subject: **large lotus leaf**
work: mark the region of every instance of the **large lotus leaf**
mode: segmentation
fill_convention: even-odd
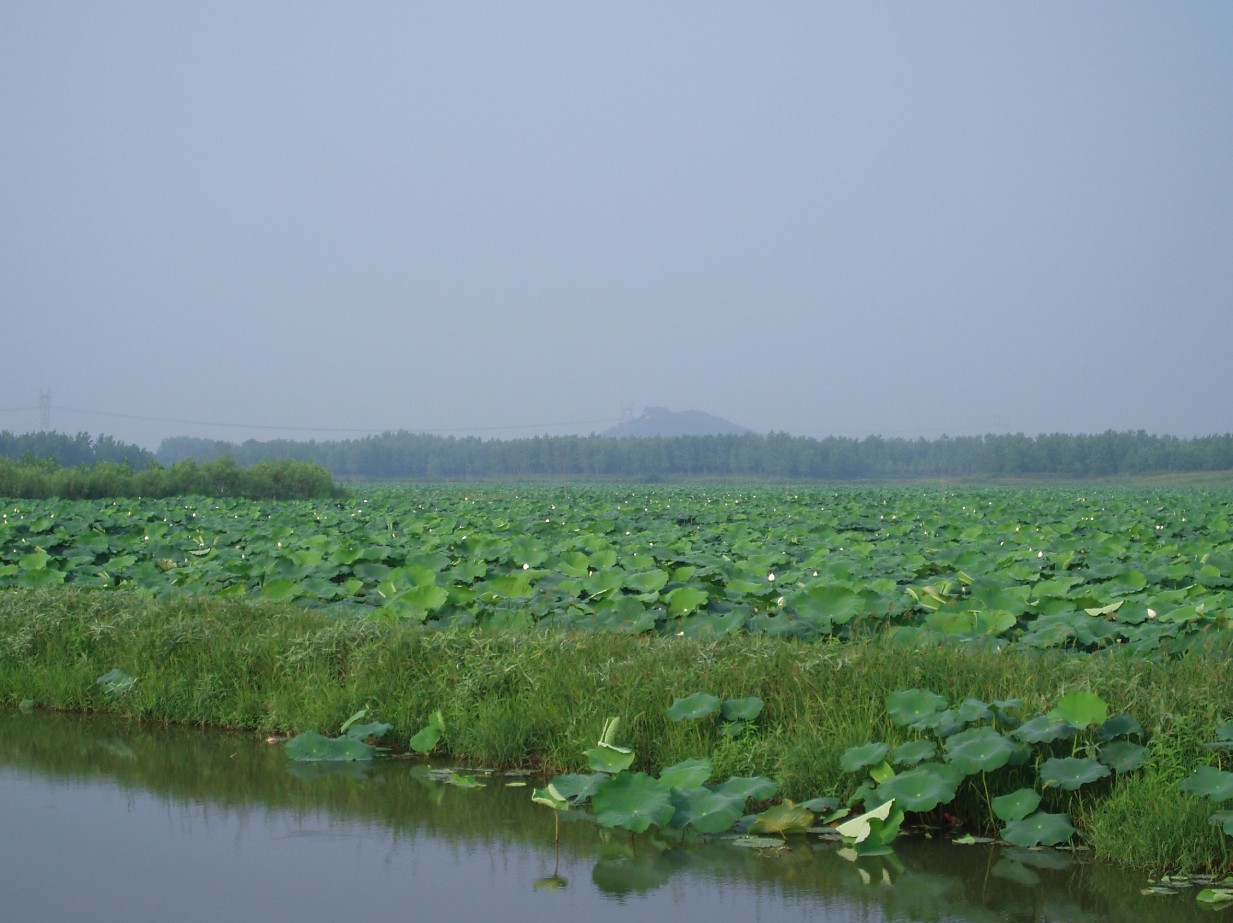
[[[711,716],[721,711],[721,700],[717,697],[707,693],[699,692],[683,698],[676,699],[668,709],[666,713],[669,720],[676,722],[688,720],[697,720]]]
[[[369,737],[378,738],[382,736],[392,729],[393,725],[383,722],[371,722],[364,724],[352,724],[344,729],[344,734],[355,738],[359,740],[364,740]]]
[[[378,748],[346,735],[338,738],[328,738],[313,730],[298,735],[285,743],[285,751],[290,759],[298,761],[346,761],[369,760],[378,752]]]
[[[896,801],[903,810],[917,812],[931,811],[940,804],[951,802],[955,797],[957,785],[952,777],[929,766],[925,766],[900,773],[878,787],[876,796]]]
[[[1094,693],[1086,691],[1077,691],[1062,697],[1057,706],[1048,713],[1049,718],[1067,723],[1078,729],[1101,724],[1108,719],[1108,707],[1104,700]]]
[[[1116,738],[1132,735],[1141,735],[1143,731],[1141,724],[1131,715],[1119,715],[1108,718],[1097,730],[1098,734],[1102,740],[1112,740]]]
[[[777,790],[777,784],[765,776],[733,776],[715,788],[714,791],[730,796],[739,797],[744,801],[751,798],[760,801],[771,798]]]
[[[1014,742],[991,728],[982,727],[971,729],[952,736],[945,743],[945,758],[949,764],[968,775],[996,770],[1010,762],[1017,749]]]
[[[856,772],[866,767],[875,765],[883,762],[889,749],[889,744],[878,742],[870,743],[849,748],[843,753],[840,759],[840,765],[843,770],[849,772]]]
[[[1032,788],[1021,788],[1015,792],[992,799],[992,807],[995,815],[1000,819],[1006,822],[1013,822],[1022,820],[1038,808],[1041,800],[1041,795]]]
[[[1220,770],[1210,766],[1205,766],[1197,769],[1187,778],[1178,785],[1181,790],[1187,792],[1219,802],[1233,798],[1233,773]]]
[[[936,742],[925,739],[919,739],[902,744],[895,748],[891,754],[889,760],[892,764],[902,766],[915,764],[925,760],[932,759],[937,750]]]
[[[1064,721],[1056,720],[1046,715],[1041,715],[1024,723],[1009,734],[1029,744],[1042,743],[1048,743],[1073,736],[1075,732],[1075,728]]]
[[[671,790],[666,784],[644,773],[622,773],[601,784],[592,797],[592,804],[598,825],[609,827],[619,827],[636,832],[643,832],[651,825],[666,826],[676,812],[671,800]]]
[[[1056,786],[1064,790],[1073,791],[1084,785],[1106,777],[1111,773],[1109,767],[1094,759],[1071,757],[1048,759],[1039,769],[1039,776],[1045,786]]]
[[[1102,746],[1098,754],[1098,760],[1118,772],[1127,772],[1139,769],[1143,766],[1150,752],[1147,747],[1128,741],[1121,740],[1108,743]]]
[[[814,813],[786,798],[782,803],[758,814],[750,828],[753,833],[776,833],[783,835],[790,833],[805,833],[814,823]]]
[[[893,691],[887,695],[885,705],[891,720],[899,725],[922,729],[933,726],[928,722],[948,707],[946,699],[930,691],[919,689]]]
[[[826,623],[845,624],[850,621],[865,608],[865,601],[861,595],[849,588],[835,585],[814,586],[792,598],[791,606],[801,617]]]
[[[742,815],[745,803],[745,799],[718,791],[701,788],[683,792],[683,806],[678,809],[674,822],[679,822],[682,826],[690,825],[700,832],[711,834],[723,832],[731,828]]]
[[[763,700],[755,695],[741,698],[728,699],[724,700],[721,707],[722,717],[728,721],[751,721],[758,717],[764,706]]]
[[[608,779],[607,774],[597,773],[591,774],[564,774],[556,777],[550,781],[543,791],[554,800],[571,804],[579,804],[586,801],[592,797],[600,785]]]
[[[660,780],[672,788],[683,790],[697,788],[705,784],[712,774],[714,769],[713,762],[708,758],[695,758],[684,760],[664,769],[659,776]]]
[[[1002,838],[1011,845],[1023,847],[1050,846],[1068,842],[1075,833],[1067,815],[1039,812],[1024,819],[1008,823],[1001,833]]]

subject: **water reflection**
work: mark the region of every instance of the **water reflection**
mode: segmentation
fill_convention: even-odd
[[[722,919],[762,921],[816,920],[1097,921],[1184,921],[1201,915],[1192,894],[1143,898],[1144,878],[1054,852],[900,841],[894,855],[850,860],[830,845],[798,840],[776,849],[753,851],[720,844],[701,846],[601,830],[586,821],[564,818],[555,850],[553,812],[532,803],[526,779],[492,775],[482,789],[466,790],[447,784],[410,759],[332,766],[288,763],[280,749],[243,737],[78,718],[14,714],[0,717],[0,888],[6,920],[346,920],[360,915],[385,919],[621,920],[638,916],[684,923]]]

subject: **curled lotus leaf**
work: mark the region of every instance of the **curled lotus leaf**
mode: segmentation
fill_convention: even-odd
[[[1076,790],[1082,786],[1106,777],[1110,774],[1110,768],[1097,760],[1075,757],[1049,758],[1039,769],[1039,776],[1045,786],[1054,786],[1069,791]]]
[[[931,811],[940,804],[948,803],[954,799],[957,789],[957,781],[950,775],[929,764],[898,774],[878,787],[876,796],[894,800],[904,811],[923,812]]]
[[[927,690],[917,689],[910,689],[891,692],[887,695],[885,705],[890,718],[898,725],[924,729],[932,726],[929,721],[947,708],[946,698]]]
[[[1058,845],[1069,841],[1076,831],[1070,823],[1067,815],[1042,812],[1038,812],[1021,820],[1010,822],[1001,832],[1002,838],[1012,845],[1028,848],[1032,847]]]
[[[676,699],[668,709],[666,713],[669,720],[676,722],[691,720],[697,720],[711,716],[721,711],[721,700],[717,697],[707,693],[699,692],[685,697]]]
[[[874,742],[849,748],[843,753],[840,759],[840,767],[847,772],[856,772],[867,767],[876,765],[882,762],[889,750],[889,744],[878,742]]]
[[[945,758],[948,763],[968,775],[996,770],[1006,765],[1016,753],[1017,748],[1014,742],[991,728],[984,727],[971,729],[952,736],[945,744]]]
[[[1233,798],[1233,773],[1220,770],[1210,766],[1205,766],[1199,768],[1179,784],[1180,790],[1219,802]]]
[[[1014,792],[992,799],[992,805],[993,811],[998,818],[1009,823],[1022,820],[1038,808],[1041,800],[1041,795],[1032,788],[1022,788]]]

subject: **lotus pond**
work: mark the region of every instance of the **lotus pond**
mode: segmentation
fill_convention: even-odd
[[[608,831],[584,819],[565,819],[556,844],[552,819],[527,796],[538,779],[468,767],[447,768],[413,759],[317,764],[289,760],[284,749],[254,738],[99,719],[0,712],[0,795],[6,835],[0,842],[0,884],[8,916],[31,921],[78,919],[109,921],[252,919],[340,920],[352,917],[449,919],[624,920],[633,917],[689,921],[918,920],[1188,921],[1208,918],[1185,883],[1156,883],[1077,854],[948,841],[900,840],[891,854],[861,857],[845,852],[838,843],[806,835],[742,845],[726,840],[684,842],[655,835]],[[448,781],[464,773],[478,784],[464,787]]]
[[[0,514],[0,587],[69,585],[262,598],[437,626],[544,626],[702,636],[761,632],[806,640],[885,629],[913,638],[1094,650],[1118,645],[1140,654],[1229,647],[1233,591],[1233,493],[1217,491],[860,488],[842,489],[669,487],[481,488],[470,485],[357,489],[351,500],[283,503],[227,500],[9,501]]]

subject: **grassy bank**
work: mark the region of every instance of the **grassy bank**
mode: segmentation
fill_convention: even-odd
[[[607,715],[622,716],[625,741],[636,749],[640,768],[656,769],[693,756],[713,755],[717,775],[764,774],[774,778],[785,797],[848,796],[861,780],[839,768],[844,749],[874,740],[896,743],[907,738],[884,711],[887,692],[915,687],[933,690],[955,703],[971,695],[985,701],[1022,698],[1024,715],[1041,714],[1069,692],[1088,689],[1141,722],[1150,754],[1146,767],[1099,788],[1046,796],[1069,813],[1098,855],[1147,870],[1229,869],[1231,841],[1207,822],[1212,804],[1177,791],[1177,783],[1198,765],[1214,762],[1206,748],[1233,702],[1233,677],[1223,660],[1199,657],[1152,662],[1016,648],[999,653],[950,645],[905,647],[878,637],[847,643],[805,643],[749,636],[713,640],[552,631],[429,631],[369,619],[337,618],[291,606],[182,597],[159,600],[121,593],[61,589],[0,592],[0,704],[106,711],[154,721],[220,725],[266,733],[314,729],[333,734],[359,707],[395,726],[388,740],[404,743],[438,708],[444,715],[448,752],[458,759],[500,765],[533,765],[550,771],[579,770]],[[675,699],[701,690],[723,697],[758,695],[767,703],[753,730],[734,738],[723,737],[713,724],[668,722],[663,710]],[[115,668],[137,678],[122,694],[110,693],[95,680]]]

